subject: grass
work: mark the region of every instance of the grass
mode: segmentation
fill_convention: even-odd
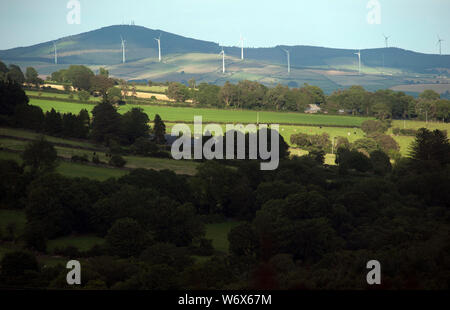
[[[65,94],[48,92],[42,91],[44,92],[32,91],[27,90],[25,91],[28,96],[33,96],[46,97],[58,99],[70,99],[69,96],[69,94]],[[95,97],[91,96],[89,100],[90,101],[97,102],[99,102],[103,99],[100,97]],[[78,98],[77,93],[73,93],[74,97],[72,100],[78,100]]]
[[[442,130],[447,130],[450,134],[450,123],[437,122],[433,122],[429,121],[428,123],[424,121],[417,121],[415,120],[411,121],[409,120],[404,122],[403,120],[394,120],[392,123],[392,128],[409,129],[413,129],[428,128],[429,130],[433,130],[437,129]]]
[[[227,123],[257,123],[257,112],[248,110],[231,110],[202,108],[182,107],[126,105],[119,108],[119,113],[125,113],[135,107],[140,107],[149,115],[150,119],[154,118],[155,114],[159,114],[164,121],[181,122],[193,123],[195,116],[202,116],[204,122]],[[366,120],[372,118],[347,116],[325,115],[311,115],[299,113],[264,111],[259,113],[259,122],[270,124],[317,125],[358,127]],[[78,114],[81,109],[87,109],[90,113],[95,106],[90,104],[62,102],[37,99],[31,99],[30,104],[41,107],[44,111],[48,111],[53,108],[57,111],[64,113],[71,113]]]
[[[0,229],[1,229],[3,233],[7,225],[11,224],[11,223],[16,225],[16,228],[18,232],[22,232],[26,224],[26,219],[25,212],[21,210],[4,210],[0,209]]]
[[[240,224],[240,222],[234,221],[228,221],[228,222],[208,224],[206,226],[206,239],[211,239],[213,246],[216,250],[224,253],[228,253],[229,249],[228,233],[232,229]]]
[[[52,100],[38,99],[30,98],[30,104],[32,105],[39,106],[45,112],[50,111],[53,107],[57,112],[64,113],[69,113],[78,114],[82,109],[86,109],[87,111],[91,112],[95,106],[94,104],[81,103],[71,102],[60,102]]]
[[[79,236],[72,236],[62,237],[57,239],[49,240],[47,244],[47,249],[51,254],[56,248],[60,248],[70,246],[74,247],[81,251],[87,251],[91,249],[94,245],[102,245],[106,241],[102,238],[92,235],[83,235]]]
[[[42,135],[38,133],[32,131],[19,129],[9,128],[0,127],[0,135],[13,137],[20,138],[32,139],[33,140],[37,139]],[[48,142],[54,143],[58,143],[63,144],[72,145],[76,147],[93,148],[101,148],[101,146],[97,145],[86,140],[78,140],[58,138],[53,136],[43,135]]]
[[[198,163],[191,161],[177,161],[172,159],[131,156],[122,156],[128,162],[124,167],[134,169],[139,168],[159,170],[171,170],[179,174],[183,174],[192,175],[196,173]],[[62,161],[58,167],[58,171],[64,175],[72,177],[92,177],[99,180],[103,180],[112,177],[120,177],[128,172],[120,169],[93,166]],[[67,159],[71,159],[73,155],[82,156],[86,156],[91,159],[94,151],[65,147],[55,146],[58,156]],[[0,138],[0,147],[15,151],[22,152],[28,143],[27,141],[4,138]],[[97,151],[96,153],[101,161],[105,163],[109,161],[106,153]],[[91,168],[97,168],[95,171]]]
[[[128,173],[128,171],[114,168],[99,167],[80,164],[61,161],[56,169],[57,172],[67,177],[84,177],[101,181],[111,178],[118,178]],[[21,163],[22,160],[19,153],[15,153],[3,151],[0,151],[0,159],[5,160],[13,160]]]

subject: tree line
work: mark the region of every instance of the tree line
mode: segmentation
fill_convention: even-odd
[[[227,82],[222,86],[213,85],[202,83],[196,88],[189,88],[179,83],[170,83],[167,92],[169,98],[181,102],[191,99],[197,105],[221,108],[251,109],[281,111],[289,111],[304,112],[311,104],[319,105],[322,113],[337,114],[347,114],[363,116],[372,116],[381,120],[390,119],[405,119],[438,120],[448,122],[450,114],[450,100],[441,98],[439,94],[431,90],[427,90],[420,94],[417,99],[404,93],[390,90],[380,90],[373,92],[366,91],[362,86],[352,86],[348,89],[338,90],[327,96],[319,87],[306,84],[299,88],[291,88],[281,85],[270,88],[257,82],[247,81],[241,81],[236,84]]]

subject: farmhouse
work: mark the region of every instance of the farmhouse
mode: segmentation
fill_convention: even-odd
[[[315,114],[321,111],[321,108],[316,104],[309,104],[309,106],[306,110],[305,108],[305,113],[311,114]]]

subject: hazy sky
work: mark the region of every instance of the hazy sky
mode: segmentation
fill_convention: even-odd
[[[437,34],[444,40],[442,48],[444,54],[450,54],[450,0],[144,0],[75,0],[81,4],[80,24],[69,24],[67,20],[69,0],[0,0],[0,49],[31,45],[115,24],[129,23],[133,19],[135,24],[154,29],[158,29],[189,37],[217,42],[226,45],[237,45],[241,32],[246,39],[245,46],[262,47],[281,45],[312,45],[342,48],[372,48],[385,46],[382,34],[391,35],[390,45],[426,53],[437,53]],[[377,3],[380,9],[378,14]]]

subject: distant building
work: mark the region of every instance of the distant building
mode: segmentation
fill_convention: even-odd
[[[316,104],[310,104],[308,108],[306,110],[305,108],[305,113],[311,114],[315,114],[321,111],[321,108]]]

